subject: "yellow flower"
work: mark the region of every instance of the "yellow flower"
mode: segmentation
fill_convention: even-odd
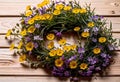
[[[80,69],[84,70],[88,68],[88,64],[84,63],[83,62],[80,66]]]
[[[61,45],[67,44],[66,43],[66,39],[64,38],[61,39],[57,42]]]
[[[65,11],[69,11],[71,8],[71,6],[65,6],[64,9]]]
[[[87,10],[83,8],[81,10],[80,8],[80,13],[83,14],[87,12]]]
[[[75,26],[74,31],[76,31],[76,32],[80,30],[80,27],[76,27]]]
[[[63,4],[57,4],[55,7],[56,10],[62,10],[64,6]]]
[[[6,37],[10,36],[12,32],[12,31],[13,30],[9,29],[6,34]]]
[[[25,16],[31,16],[32,15],[32,11],[31,10],[27,10],[25,13]]]
[[[77,61],[73,61],[75,60],[71,61],[69,65],[71,69],[73,69],[77,68]]]
[[[61,13],[60,10],[54,10],[53,13],[53,15],[59,15]]]
[[[73,44],[75,45],[71,45],[71,50],[75,50],[77,46],[78,45]]]
[[[51,57],[55,56],[57,52],[55,51],[57,50],[51,50],[49,53],[49,54]]]
[[[46,20],[51,20],[53,16],[52,14],[43,14],[43,16],[45,19]]]
[[[25,61],[26,59],[26,54],[24,54],[19,57],[19,62],[21,62],[21,63]]]
[[[55,62],[55,66],[57,67],[61,67],[63,64],[64,63],[62,59],[56,59]]]
[[[94,22],[90,22],[86,25],[89,27],[94,27]]]
[[[59,49],[55,50],[57,51],[57,56],[62,56],[64,52],[63,50]]]
[[[29,4],[27,7],[26,5],[26,10],[30,10],[31,8],[31,6]]]
[[[105,41],[107,40],[106,37],[100,37],[98,41],[101,43],[107,42]]]
[[[41,8],[50,3],[50,1],[48,0],[44,0],[44,1],[38,4],[37,7],[40,8]]]
[[[16,48],[20,49],[21,49],[21,48],[23,44],[23,43],[24,42],[20,41],[18,47]]]
[[[49,48],[47,49],[52,49],[54,46],[54,42],[53,41],[49,43],[47,47]]]
[[[71,46],[63,46],[63,50],[67,51],[68,53],[71,49]]]
[[[28,25],[29,23],[30,25],[34,23],[34,19],[29,19],[28,21]]]
[[[10,46],[10,50],[13,50],[15,46],[13,42]]]
[[[83,32],[82,31],[81,36],[85,38],[91,35],[90,34],[89,32]]]
[[[72,13],[78,14],[80,10],[79,8],[74,8],[72,11]]]
[[[33,26],[30,26],[27,31],[30,33],[32,33],[37,29]]]
[[[53,40],[55,37],[56,36],[52,33],[49,34],[45,37],[49,40]]]
[[[24,36],[28,33],[26,33],[26,29],[23,29],[20,33],[20,35]]]
[[[27,52],[28,51],[32,51],[34,47],[34,44],[32,42],[28,42],[25,47],[26,47]]]
[[[94,54],[99,54],[101,51],[101,49],[99,48],[94,48],[93,51]]]

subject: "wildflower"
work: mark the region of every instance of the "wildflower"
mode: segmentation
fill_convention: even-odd
[[[15,44],[13,42],[10,46],[10,50],[13,50],[15,46]]]
[[[67,51],[68,53],[71,49],[71,46],[65,46],[67,45],[63,46],[63,50]]]
[[[34,19],[29,19],[28,21],[28,25],[29,23],[30,25],[34,23]]]
[[[40,8],[41,8],[50,3],[50,1],[48,0],[44,0],[44,1],[38,4],[37,7]]]
[[[89,27],[94,27],[94,22],[90,22],[86,25]]]
[[[91,35],[90,34],[89,32],[83,32],[82,31],[81,36],[85,38]]]
[[[31,9],[31,6],[29,5],[27,6],[26,7],[26,11]]]
[[[73,61],[75,60],[71,61],[69,65],[71,69],[73,69],[77,68],[77,61]]]
[[[72,11],[72,13],[77,14],[79,13],[80,9],[78,8],[74,8]]]
[[[10,36],[12,32],[12,31],[13,30],[9,29],[6,34],[6,37]]]
[[[32,11],[31,10],[27,10],[25,13],[25,16],[31,16],[32,15]]]
[[[30,33],[32,33],[37,29],[33,26],[30,26],[27,31]]]
[[[57,42],[61,45],[67,44],[66,43],[66,39],[64,38],[61,39]]]
[[[50,56],[52,57],[56,55],[56,50],[51,50],[49,53]]]
[[[77,46],[75,43],[74,45],[69,46],[71,47],[71,50],[75,50]]]
[[[75,26],[74,31],[76,31],[76,32],[80,30],[80,27],[76,27]]]
[[[57,4],[55,7],[56,10],[62,10],[64,6],[63,4]]]
[[[65,6],[64,9],[66,11],[68,11],[73,7],[69,6]]]
[[[83,14],[87,12],[87,10],[83,8],[81,10],[80,8],[80,13]]]
[[[23,43],[24,42],[20,41],[18,47],[16,48],[20,49],[21,49],[21,48],[23,44]]]
[[[80,69],[84,70],[88,68],[88,64],[84,63],[83,63],[81,64],[80,65]]]
[[[26,59],[26,54],[24,54],[19,57],[19,62],[21,62],[21,63],[25,61]]]
[[[52,49],[54,46],[54,42],[53,41],[49,43],[47,47],[49,48],[47,49]]]
[[[55,37],[56,36],[52,33],[49,34],[45,37],[49,40],[53,40]]]
[[[57,52],[57,56],[62,56],[64,52],[63,50],[59,49],[57,49],[56,52]]]
[[[59,15],[61,13],[60,10],[54,10],[53,13],[53,15]]]
[[[20,33],[20,35],[24,36],[28,33],[26,33],[26,29],[23,29]]]
[[[28,42],[25,46],[27,51],[29,51],[33,50],[34,46],[35,45],[31,42]]]
[[[100,37],[98,41],[101,43],[107,42],[105,41],[107,40],[106,37]]]
[[[58,67],[62,67],[63,63],[64,63],[62,59],[56,59],[55,62],[55,66]]]
[[[99,48],[94,48],[93,51],[94,54],[99,54],[101,51],[101,49]]]

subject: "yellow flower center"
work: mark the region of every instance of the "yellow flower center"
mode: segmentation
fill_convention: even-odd
[[[85,38],[91,35],[90,34],[89,32],[83,32],[82,31],[81,36]]]
[[[66,39],[64,38],[61,39],[57,42],[61,45],[67,44],[66,43]]]
[[[83,62],[80,66],[80,69],[84,70],[88,68],[88,64],[84,63]]]
[[[106,37],[100,37],[98,41],[101,43],[107,42],[106,41]]]
[[[55,51],[57,50],[51,50],[49,53],[49,54],[51,57],[55,56],[57,52]]]
[[[64,9],[66,11],[68,11],[73,7],[69,6],[65,6]]]
[[[49,40],[53,40],[55,37],[56,36],[52,33],[49,34],[45,37]]]
[[[71,69],[73,69],[77,68],[77,62],[75,61],[71,61],[69,65]]]
[[[30,26],[27,31],[30,33],[32,33],[37,29],[33,26]]]
[[[72,13],[78,14],[80,10],[79,8],[74,8],[72,11]]]
[[[56,59],[55,62],[55,66],[57,67],[61,67],[63,64],[64,63],[62,59]]]
[[[60,56],[62,56],[64,52],[63,50],[59,49],[55,50],[57,51],[57,55]]]
[[[33,49],[34,45],[32,42],[30,42],[25,45],[27,46],[25,46],[27,51],[31,51]]]
[[[87,26],[90,27],[94,27],[94,22],[89,22]]]
[[[94,54],[99,54],[101,51],[101,49],[99,48],[94,48],[93,51]]]
[[[53,13],[53,15],[59,15],[61,13],[60,10],[54,10]]]
[[[80,30],[80,27],[76,27],[75,26],[74,31],[76,31],[76,32]]]

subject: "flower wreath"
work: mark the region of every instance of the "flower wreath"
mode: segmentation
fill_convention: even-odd
[[[91,10],[89,4],[84,7],[83,7],[76,2],[77,1],[66,3],[61,1],[59,2],[50,2],[49,0],[45,0],[39,4],[35,7],[27,6],[26,9],[25,13],[21,15],[22,19],[20,20],[20,24],[18,24],[12,29],[8,30],[7,35],[6,33],[6,38],[10,38],[10,40],[19,39],[19,41],[17,46],[16,48],[14,43],[11,43],[10,49],[13,50],[11,49],[17,48],[17,50],[15,53],[20,55],[19,61],[21,62],[26,61],[32,64],[30,65],[34,67],[39,67],[39,66],[50,70],[53,75],[60,77],[72,77],[73,80],[78,80],[77,76],[78,77],[83,76],[91,76],[96,73],[100,73],[100,72],[105,70],[105,69],[111,62],[112,57],[113,53],[113,50],[115,50],[115,46],[117,46],[116,39],[113,39],[111,31],[112,29],[112,26],[110,22],[110,27],[109,29],[106,25],[106,20],[102,17],[94,14],[94,10]],[[77,42],[73,44],[70,44],[65,37],[62,36],[67,35],[69,35],[67,36],[73,35],[77,36]],[[82,45],[82,40],[84,40],[84,45]],[[59,46],[55,46],[55,41],[56,43]],[[14,36],[14,38],[10,37]]]

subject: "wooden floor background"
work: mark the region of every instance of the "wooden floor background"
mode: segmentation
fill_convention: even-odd
[[[54,77],[47,74],[44,70],[40,69],[34,69],[21,67],[23,66],[19,64],[18,59],[19,58],[15,57],[12,56],[13,53],[14,52],[9,50],[9,45],[5,39],[4,38],[6,31],[11,28],[16,25],[15,24],[19,22],[20,18],[20,13],[24,12],[26,6],[29,5],[35,5],[41,1],[42,0],[0,0],[0,82],[69,82],[69,80],[64,80],[62,81]],[[111,21],[113,24],[113,36],[120,39],[120,0],[80,0],[80,4],[89,3],[87,4],[91,3],[92,8],[96,8],[96,10],[95,10],[97,14],[102,15],[108,20],[107,23],[108,23]],[[115,52],[118,53],[117,57],[115,58],[115,62],[111,67],[109,72],[107,76],[100,78],[102,77],[97,76],[97,79],[93,78],[92,79],[91,81],[85,80],[81,82],[120,82],[120,48]]]

